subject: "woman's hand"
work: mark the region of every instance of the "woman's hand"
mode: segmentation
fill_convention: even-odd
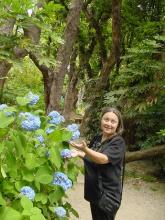
[[[77,157],[84,158],[85,154],[84,152],[74,149],[70,150],[72,151],[71,154],[72,159],[73,158]]]
[[[79,156],[79,152],[77,150],[73,149],[71,151],[71,157],[74,158]]]
[[[70,141],[69,144],[79,150],[85,151],[86,147],[87,149],[88,147],[85,141],[80,142],[82,143],[77,143]]]

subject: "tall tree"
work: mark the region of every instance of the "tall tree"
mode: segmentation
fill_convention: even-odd
[[[121,11],[121,1],[119,0],[112,0],[112,44],[109,53],[109,55],[104,63],[103,67],[102,67],[100,75],[98,78],[95,87],[94,85],[89,89],[88,93],[91,92],[90,97],[91,98],[89,107],[86,111],[83,118],[81,129],[84,134],[89,134],[89,130],[87,129],[96,129],[92,126],[96,123],[93,123],[94,117],[94,115],[97,115],[96,108],[98,112],[101,107],[102,107],[100,103],[102,103],[102,99],[103,95],[108,88],[109,90],[109,77],[116,63],[117,66],[119,62],[120,52],[120,31]]]
[[[64,44],[60,47],[58,51],[56,60],[57,64],[58,64],[56,70],[55,68],[52,74],[53,74],[50,78],[51,80],[50,91],[48,99],[47,113],[48,112],[52,110],[55,109],[59,110],[60,108],[60,99],[62,94],[64,79],[65,73],[66,75],[68,65],[69,65],[71,53],[72,53],[74,43],[77,35],[79,22],[80,17],[80,13],[83,5],[83,1],[81,0],[73,0],[67,17],[67,23],[64,34]]]
[[[12,64],[5,60],[0,60],[0,97],[1,97],[3,93],[3,89],[4,85],[7,75],[7,74],[10,69],[12,65]],[[11,32],[12,33],[15,22],[15,20],[11,18],[12,19],[7,19],[4,23],[0,25],[0,32],[1,38],[3,37],[5,38],[11,36]]]

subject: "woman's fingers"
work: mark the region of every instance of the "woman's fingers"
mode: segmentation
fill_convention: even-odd
[[[71,149],[71,157],[77,157],[78,155],[78,151],[73,149],[72,151]]]
[[[69,142],[72,146],[78,148],[80,148],[84,145],[81,143],[77,143],[70,141],[72,142]]]

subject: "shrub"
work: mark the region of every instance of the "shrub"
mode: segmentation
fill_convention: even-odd
[[[73,158],[69,160],[67,159],[70,152],[68,141],[72,139],[72,135],[75,138],[74,132],[71,131],[64,127],[64,117],[54,111],[47,116],[45,116],[43,111],[37,108],[38,96],[31,93],[28,93],[31,95],[16,98],[18,105],[10,107],[4,104],[0,105],[0,137],[1,141],[0,148],[0,164],[1,168],[0,177],[0,186],[1,190],[0,195],[0,219],[5,220],[32,220],[69,219],[70,213],[72,213],[78,218],[78,214],[67,201],[66,191],[71,188],[76,181],[80,167],[76,163],[77,159]]]

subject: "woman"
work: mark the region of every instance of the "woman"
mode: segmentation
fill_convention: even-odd
[[[121,136],[123,129],[123,124],[120,112],[114,108],[104,108],[102,112],[101,119],[101,127],[102,133],[95,136],[88,146],[85,142],[79,143],[69,142],[72,146],[78,149],[73,151],[73,155],[74,157],[78,156],[84,160],[85,172],[85,177],[84,198],[90,202],[91,211],[93,220],[114,220],[117,211],[120,205],[122,190],[122,181],[121,181],[123,161],[124,160],[125,146],[124,140]]]

